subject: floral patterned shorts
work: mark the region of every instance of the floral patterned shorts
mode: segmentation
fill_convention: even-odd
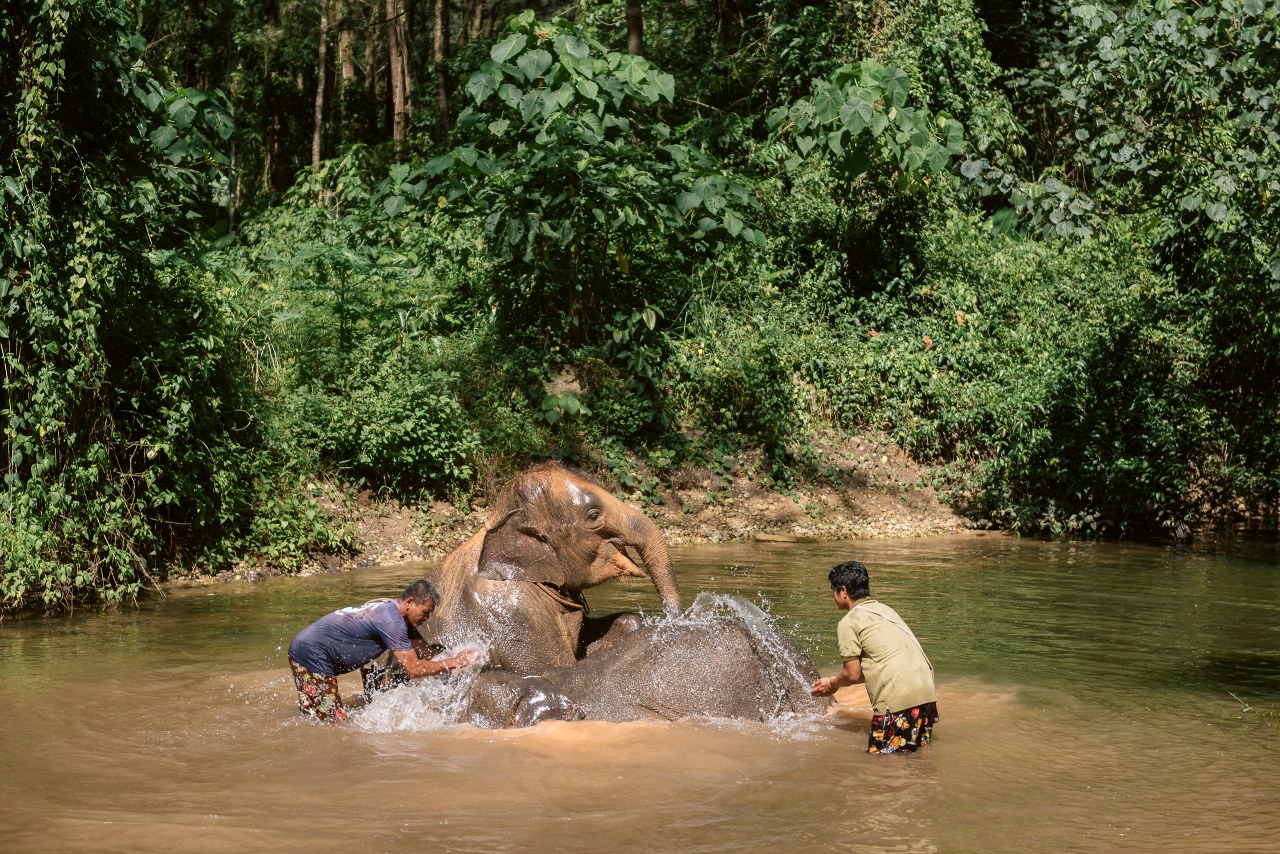
[[[936,701],[915,707],[874,717],[871,721],[868,748],[868,753],[914,752],[930,743],[932,727],[939,719]]]
[[[336,676],[328,676],[312,672],[290,658],[289,662],[298,695],[298,703],[301,714],[321,721],[332,722],[345,719],[346,715],[339,695]]]

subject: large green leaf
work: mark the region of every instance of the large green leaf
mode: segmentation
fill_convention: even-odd
[[[816,119],[820,123],[830,123],[840,116],[844,103],[844,94],[838,87],[827,84],[821,86],[819,90],[815,95],[813,101]]]
[[[177,129],[170,125],[164,125],[151,132],[150,139],[155,146],[162,151],[167,150],[178,137],[178,133]]]
[[[906,104],[910,90],[910,81],[906,74],[901,69],[894,67],[886,67],[879,72],[879,79],[885,100],[892,107],[901,108]]]
[[[616,62],[611,59],[611,63],[615,68],[615,72],[620,79],[627,83],[637,86],[645,82],[650,67],[647,61],[641,57],[625,54],[613,54],[617,57]]]
[[[502,73],[499,67],[487,62],[481,69],[471,75],[465,88],[467,92],[473,99],[477,105],[482,104],[488,97],[496,92],[502,81]]]
[[[562,56],[570,56],[579,60],[586,59],[590,56],[591,50],[590,45],[582,39],[575,36],[561,34],[554,39],[553,44],[557,52]]]
[[[861,90],[850,92],[839,113],[840,121],[849,132],[855,136],[859,135],[870,125],[876,114],[874,107],[862,94]]]
[[[532,81],[541,78],[554,62],[552,55],[547,51],[539,48],[526,52],[517,60],[517,64],[528,80]]]
[[[493,61],[499,63],[505,63],[525,49],[528,37],[522,33],[512,33],[490,49],[490,56]]]

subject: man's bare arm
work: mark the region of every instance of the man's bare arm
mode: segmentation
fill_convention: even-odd
[[[820,678],[814,682],[810,693],[817,696],[828,696],[834,693],[839,688],[861,683],[865,680],[859,659],[851,659],[846,661],[840,673],[835,676]]]
[[[437,660],[419,658],[417,652],[412,650],[394,650],[394,655],[410,677],[421,677],[438,675],[458,669],[470,663],[475,658],[475,650],[465,650],[450,658]]]

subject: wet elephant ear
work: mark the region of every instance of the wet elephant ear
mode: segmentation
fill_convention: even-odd
[[[477,576],[494,580],[516,580],[561,585],[565,583],[565,574],[557,553],[546,533],[529,523],[526,513],[521,510],[511,510],[489,528],[485,535],[477,569]]]

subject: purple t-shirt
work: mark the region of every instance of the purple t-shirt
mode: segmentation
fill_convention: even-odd
[[[289,646],[288,656],[309,671],[322,675],[335,676],[355,670],[387,650],[408,650],[413,648],[408,635],[409,627],[395,600],[381,599],[356,606],[340,609],[317,620],[297,634]]]

